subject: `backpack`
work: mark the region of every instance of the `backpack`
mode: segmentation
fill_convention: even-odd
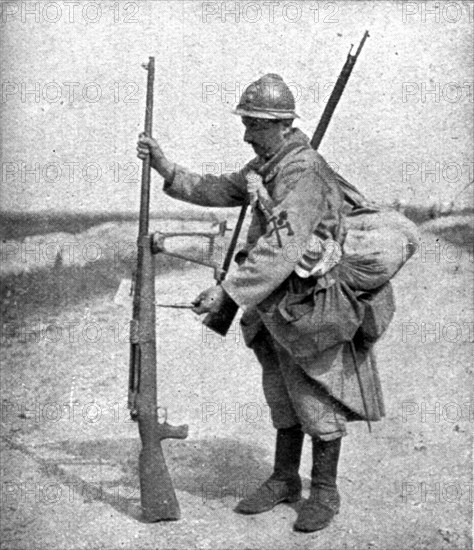
[[[395,305],[393,290],[390,281],[416,251],[419,240],[417,226],[400,213],[392,209],[369,203],[354,186],[335,173],[345,198],[348,208],[343,219],[345,235],[342,246],[333,241],[319,243],[319,253],[314,253],[315,233],[308,240],[308,248],[290,277],[280,289],[279,298],[259,303],[258,310],[264,323],[278,342],[297,359],[307,360],[324,351],[342,343],[356,340],[360,346],[371,347],[387,329],[394,315]],[[310,264],[314,260],[313,271]]]

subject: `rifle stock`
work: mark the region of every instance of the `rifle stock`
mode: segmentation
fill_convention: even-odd
[[[351,55],[352,45],[346,60],[316,129],[311,140],[311,148],[317,150],[325,134],[332,116],[351,74],[352,70],[366,40],[369,36],[369,32],[366,31],[359,45],[355,55]],[[209,313],[204,319],[203,324],[220,335],[225,336],[227,333],[238,311],[238,305],[233,302],[225,301],[221,309],[214,313]],[[248,205],[243,205],[241,210],[236,228],[224,262],[223,276],[224,278],[230,265],[230,260],[233,256]]]
[[[160,424],[158,420],[157,403],[155,283],[155,264],[152,249],[152,236],[148,235],[149,227],[150,173],[150,159],[143,160],[137,259],[137,266],[134,279],[133,316],[131,323],[129,393],[128,403],[132,419],[138,421],[142,447],[139,458],[139,470],[142,514],[145,521],[176,520],[180,518],[180,508],[166,464],[161,444],[162,440],[168,438],[184,439],[187,435],[187,426],[172,427],[166,422]],[[154,58],[150,57],[148,65],[147,94],[145,124],[145,135],[152,136],[152,126],[154,69]]]

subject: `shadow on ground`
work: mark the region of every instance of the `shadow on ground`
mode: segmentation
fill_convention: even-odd
[[[10,442],[10,447],[34,459],[43,474],[71,488],[87,502],[99,501],[138,521],[142,521],[140,503],[138,460],[141,444],[139,439],[118,439],[114,440],[88,440],[77,443],[67,440],[31,449],[21,444]],[[200,499],[203,503],[214,500],[226,500],[233,503],[254,491],[271,473],[271,466],[265,460],[266,452],[263,448],[226,438],[208,440],[166,441],[163,445],[167,465],[176,490],[186,492]]]

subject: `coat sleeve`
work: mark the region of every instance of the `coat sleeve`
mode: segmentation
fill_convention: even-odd
[[[303,159],[299,161],[294,161],[283,168],[276,177],[275,190],[273,194],[274,206],[270,216],[267,215],[266,233],[260,237],[243,264],[222,283],[223,288],[232,299],[244,309],[258,305],[285,281],[293,271],[296,264],[300,259],[306,248],[309,236],[325,215],[326,198],[325,185],[311,161]]]
[[[217,176],[210,174],[200,175],[190,171],[176,163],[173,179],[169,181],[165,181],[163,189],[166,194],[173,198],[202,206],[219,207],[230,207],[243,205],[247,198],[247,182],[245,176],[250,169],[250,165],[246,165],[242,170],[229,174],[224,174]]]

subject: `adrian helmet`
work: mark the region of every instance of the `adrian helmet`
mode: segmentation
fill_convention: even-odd
[[[293,94],[280,75],[270,73],[263,76],[259,79],[248,86],[243,93],[237,106],[233,112],[238,115],[255,118],[272,119],[292,119],[299,118],[295,111],[295,100]]]

